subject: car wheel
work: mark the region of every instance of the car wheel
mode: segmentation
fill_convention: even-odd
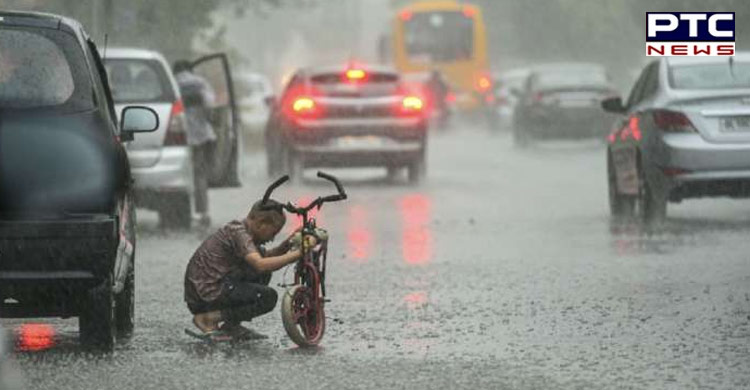
[[[116,331],[115,308],[115,298],[113,290],[111,276],[98,286],[85,292],[84,298],[81,307],[81,311],[79,318],[80,339],[82,344],[92,347],[99,348],[106,351],[110,351],[114,350]]]
[[[134,330],[135,314],[135,256],[136,234],[135,230],[136,224],[136,217],[134,205],[132,202],[128,205],[128,217],[129,223],[127,227],[127,235],[132,245],[132,252],[129,259],[130,265],[128,274],[125,280],[125,284],[123,290],[116,296],[115,309],[116,328],[118,337],[129,337]]]
[[[167,194],[163,195],[163,200],[158,211],[160,223],[161,227],[169,229],[188,229],[191,227],[192,215],[192,206],[190,196],[190,194],[184,193],[177,193],[175,194]]]
[[[666,217],[667,202],[666,197],[656,191],[654,191],[648,182],[645,177],[644,169],[640,166],[638,167],[640,188],[638,198],[638,206],[642,220],[647,223],[657,223],[663,221]]]
[[[302,180],[304,172],[304,162],[301,156],[297,155],[291,151],[287,150],[287,159],[289,176],[293,183],[299,184]]]
[[[616,174],[612,165],[611,157],[608,153],[608,160],[607,164],[608,176],[609,202],[610,210],[612,217],[625,217],[633,215],[635,206],[635,199],[631,196],[620,194],[617,188],[616,178]]]
[[[421,182],[426,174],[426,167],[425,156],[423,155],[409,163],[407,167],[407,173],[408,179],[410,183],[415,184]]]

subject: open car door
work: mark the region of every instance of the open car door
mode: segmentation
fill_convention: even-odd
[[[231,72],[227,56],[223,53],[216,53],[199,58],[191,63],[192,71],[206,80],[212,86],[215,97],[213,104],[210,108],[210,118],[217,138],[210,151],[209,186],[213,188],[230,187],[237,187],[241,186],[239,174],[241,161],[241,154],[239,138],[239,122]]]

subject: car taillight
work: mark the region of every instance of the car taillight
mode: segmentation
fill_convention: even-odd
[[[696,131],[693,125],[689,119],[685,114],[678,112],[666,110],[657,110],[652,113],[654,122],[655,124],[661,131],[669,133],[692,133]]]
[[[452,92],[448,92],[445,97],[445,102],[448,103],[452,103],[456,102],[457,98],[456,94]]]
[[[187,145],[186,122],[184,106],[182,100],[178,100],[173,103],[166,132],[164,144],[166,146],[178,146]]]
[[[424,103],[422,99],[418,97],[414,96],[407,96],[402,99],[401,109],[402,113],[407,114],[416,114],[421,113],[424,107]]]

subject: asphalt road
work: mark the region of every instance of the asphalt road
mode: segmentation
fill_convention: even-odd
[[[77,343],[77,320],[46,321],[55,327],[54,347],[40,352],[19,352],[16,358],[31,389],[220,389],[413,388],[611,389],[729,389],[750,388],[750,201],[694,200],[670,208],[670,221],[656,229],[646,229],[636,222],[612,223],[608,217],[603,146],[596,142],[552,142],[521,151],[513,148],[507,134],[492,135],[483,130],[467,128],[436,134],[430,141],[428,179],[418,186],[388,182],[380,170],[340,171],[351,200],[325,207],[318,219],[332,234],[328,282],[328,327],[321,347],[310,351],[295,348],[284,333],[278,310],[250,324],[254,329],[269,336],[269,340],[211,347],[184,336],[183,328],[190,326],[190,316],[182,301],[182,281],[185,264],[200,242],[201,232],[164,232],[157,229],[154,213],[141,212],[137,253],[137,332],[112,355],[87,354]],[[223,221],[243,216],[268,184],[261,154],[247,158],[246,188],[211,192],[214,229]],[[310,177],[302,185],[281,190],[277,198],[306,201],[331,189]],[[17,328],[19,321],[4,321],[6,327]],[[282,281],[278,272],[272,284]]]

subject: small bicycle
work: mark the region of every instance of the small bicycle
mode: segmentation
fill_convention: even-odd
[[[332,182],[336,187],[339,194],[319,197],[305,207],[300,207],[290,202],[279,206],[266,205],[267,209],[279,208],[301,217],[302,221],[302,227],[299,234],[299,245],[302,249],[303,255],[295,265],[294,284],[281,286],[287,288],[282,298],[281,311],[284,328],[293,342],[302,347],[317,346],[320,342],[325,332],[325,315],[324,308],[326,301],[325,279],[328,242],[327,232],[316,226],[316,220],[307,216],[312,209],[320,209],[324,203],[340,201],[348,198],[338,178],[319,171],[316,176]],[[263,204],[266,204],[274,190],[289,180],[289,176],[285,175],[269,186],[263,197]],[[308,245],[308,236],[316,237],[317,243],[313,246]]]

